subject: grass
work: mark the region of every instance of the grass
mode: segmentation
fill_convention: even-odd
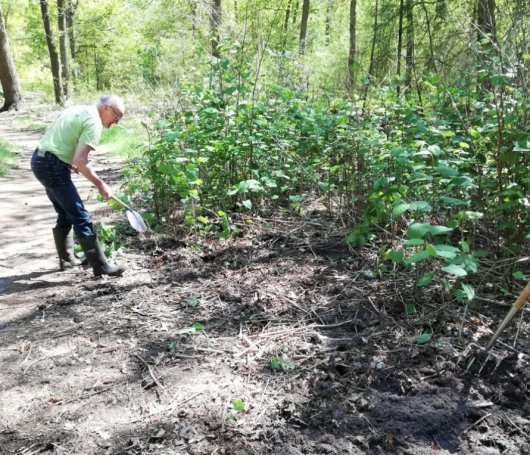
[[[126,159],[131,158],[141,153],[147,138],[146,130],[133,118],[129,119],[125,119],[117,125],[115,125],[108,129],[104,129],[100,143],[100,147],[112,155],[118,157]]]
[[[30,114],[21,114],[16,117],[13,121],[14,125],[18,128],[25,130],[29,130],[37,132],[44,132],[48,126],[45,123],[35,119],[35,116]]]
[[[0,178],[6,175],[13,165],[16,159],[16,155],[17,151],[15,146],[7,141],[0,138]]]

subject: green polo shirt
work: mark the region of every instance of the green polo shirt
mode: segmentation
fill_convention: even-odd
[[[103,126],[96,106],[73,106],[65,109],[48,129],[40,141],[38,146],[40,150],[52,152],[62,161],[68,164],[72,164],[73,158],[76,148],[79,143],[83,143],[95,149],[101,137]]]

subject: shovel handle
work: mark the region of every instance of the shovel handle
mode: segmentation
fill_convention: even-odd
[[[513,305],[514,308],[518,308],[516,309],[519,310],[524,306],[525,302],[529,299],[530,295],[530,282],[528,282],[526,286],[520,294],[517,299]]]
[[[117,202],[117,203],[127,210],[132,211],[132,209],[120,199],[116,196],[115,195],[111,195],[110,198]]]
[[[497,330],[490,340],[485,349],[488,352],[494,344],[501,333],[508,324],[513,317],[524,305],[530,296],[530,281],[520,294],[512,306],[508,313],[504,319],[501,323]]]

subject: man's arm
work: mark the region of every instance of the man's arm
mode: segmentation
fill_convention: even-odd
[[[94,170],[89,165],[88,155],[93,149],[88,145],[83,143],[79,143],[75,151],[72,163],[73,169],[78,171],[88,180],[96,186],[100,194],[107,199],[109,199],[111,194],[110,188],[99,178]]]

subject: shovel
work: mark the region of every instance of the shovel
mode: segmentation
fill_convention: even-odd
[[[502,332],[514,316],[524,305],[530,296],[530,281],[520,294],[499,326],[497,330],[493,335],[486,346],[483,348],[474,343],[470,343],[461,356],[464,358],[469,356],[472,349],[478,349],[478,352],[470,359],[466,368],[466,372],[469,371],[476,359],[479,353],[482,353],[482,356],[486,355],[486,357],[477,373],[480,374],[485,366],[492,357],[495,361],[495,366],[493,370],[494,372],[498,367],[502,360],[490,352],[493,346]]]
[[[141,233],[144,233],[148,231],[148,229],[142,217],[139,213],[135,211],[129,206],[116,196],[111,194],[110,199],[112,199],[116,202],[126,210],[126,215],[128,219],[129,223],[133,229]]]

